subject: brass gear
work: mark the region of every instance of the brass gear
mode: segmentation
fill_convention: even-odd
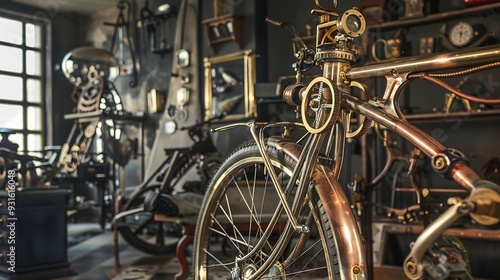
[[[348,124],[347,126],[348,130],[345,137],[350,138],[360,137],[363,135],[369,130],[373,122],[372,120],[365,116],[364,117],[363,121],[359,124],[360,120],[358,117],[358,121],[359,125],[354,131],[350,131],[350,127],[351,121],[352,111],[348,113]],[[370,100],[371,96],[368,91],[368,87],[364,84],[354,81],[353,80],[350,84],[351,87],[355,87],[360,89],[362,91],[362,95],[361,98],[365,101]]]
[[[338,119],[340,111],[340,92],[334,88],[330,80],[324,77],[317,77],[310,82],[305,91],[301,104],[301,115],[305,128],[311,133],[321,133],[330,128]],[[314,116],[312,124],[309,123],[310,119],[309,114],[311,111]]]

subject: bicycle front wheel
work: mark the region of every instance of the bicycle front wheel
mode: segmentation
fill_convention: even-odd
[[[238,149],[223,163],[210,184],[201,210],[195,235],[194,254],[193,259],[195,280],[216,279],[254,279],[340,279],[335,237],[332,232],[321,201],[312,189],[301,204],[298,222],[309,227],[309,232],[298,233],[294,232],[289,238],[282,240],[288,218],[283,210],[276,216],[278,220],[268,237],[263,234],[269,226],[272,217],[280,203],[276,190],[268,175],[269,173],[255,143],[249,142]],[[267,150],[273,166],[283,188],[286,187],[295,164],[292,158],[275,148],[267,146]],[[293,189],[283,190],[291,200],[296,189],[296,184]],[[256,248],[257,242],[265,238],[265,244],[260,248]],[[277,258],[271,258],[274,251],[280,252]]]

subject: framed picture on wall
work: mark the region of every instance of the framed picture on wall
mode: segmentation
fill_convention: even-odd
[[[254,94],[254,88],[256,79],[255,60],[255,53],[251,50],[248,50],[215,57],[206,57],[204,60],[204,90],[205,120],[221,117],[219,121],[232,121],[257,117],[257,113]]]

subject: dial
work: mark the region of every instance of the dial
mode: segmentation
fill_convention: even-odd
[[[470,43],[472,41],[474,34],[474,29],[469,23],[461,21],[451,27],[449,34],[449,37],[450,43],[457,47],[463,47]]]
[[[165,123],[165,133],[168,134],[172,134],[176,131],[177,127],[176,123],[173,121],[168,121],[166,122]]]

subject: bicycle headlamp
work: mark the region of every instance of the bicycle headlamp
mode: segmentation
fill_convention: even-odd
[[[352,37],[358,37],[362,35],[366,27],[366,22],[364,16],[356,9],[350,9],[343,13],[339,18],[337,26],[339,32],[345,35]]]

